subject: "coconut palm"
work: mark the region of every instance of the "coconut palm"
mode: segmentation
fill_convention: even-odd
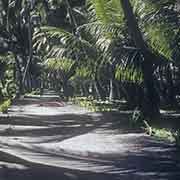
[[[173,54],[177,53],[178,41],[172,45],[172,40],[178,36],[178,14],[175,3],[171,1],[146,1],[136,0],[132,1],[104,0],[89,0],[87,4],[88,8],[87,21],[81,25],[77,25],[76,20],[73,15],[73,9],[68,1],[67,7],[71,20],[72,26],[75,28],[68,31],[61,28],[47,27],[41,27],[41,30],[36,33],[34,37],[35,42],[34,46],[38,49],[44,48],[48,52],[47,57],[53,57],[60,58],[64,57],[72,59],[79,62],[91,60],[95,74],[94,79],[101,90],[108,90],[113,97],[112,89],[114,85],[120,83],[121,88],[124,82],[130,82],[139,86],[144,86],[144,98],[139,105],[145,116],[150,116],[149,109],[152,110],[151,114],[159,114],[159,95],[157,94],[155,84],[156,80],[154,75],[160,67],[166,66],[173,61]],[[110,76],[101,76],[107,73]],[[139,6],[139,2],[143,4],[143,6]],[[172,13],[175,18],[171,19]],[[172,28],[166,28],[170,26]]]
[[[168,2],[167,0],[165,4],[162,0],[157,3],[154,1],[132,1],[132,5],[129,1],[105,1],[93,0],[89,2],[92,3],[90,7],[92,19],[94,23],[99,22],[107,27],[109,25],[115,24],[120,26],[123,16],[127,22],[128,34],[130,38],[129,44],[139,50],[143,56],[143,58],[140,64],[143,75],[144,81],[144,85],[147,91],[144,105],[145,109],[151,109],[155,112],[152,114],[158,114],[158,107],[157,103],[158,99],[158,96],[154,87],[154,78],[153,74],[156,67],[162,64],[168,64],[167,59],[171,59],[172,49],[170,46],[170,42],[172,42],[172,39],[168,39],[170,32],[174,34],[170,36],[171,38],[175,37],[178,28],[173,26],[175,30],[170,29],[168,33],[167,28],[168,24],[167,20],[171,14],[169,11],[164,17],[162,14],[166,8],[174,5],[173,2]],[[155,26],[155,22],[159,22],[160,17],[162,22],[159,26],[157,23],[156,28],[149,28]],[[136,14],[140,15],[141,22],[137,20]],[[157,41],[155,37],[163,37],[161,41]],[[152,20],[146,22],[147,17]],[[137,13],[135,14],[133,10],[133,6]],[[158,15],[156,13],[157,8],[159,8]],[[177,12],[174,11],[174,16],[175,14],[177,18]],[[140,6],[139,3],[143,3],[143,6]],[[97,27],[96,32],[100,31]],[[175,22],[171,21],[169,22],[173,24]],[[164,34],[168,34],[164,38]],[[149,31],[146,30],[148,26]],[[161,36],[157,35],[158,32]],[[156,101],[154,103],[152,99]],[[147,63],[145,62],[148,58]],[[150,107],[146,106],[149,105]],[[143,113],[146,114],[146,112]]]

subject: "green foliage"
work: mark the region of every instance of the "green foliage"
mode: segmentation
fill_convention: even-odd
[[[123,22],[123,15],[122,10],[120,5],[120,1],[116,0],[110,0],[112,1],[106,0],[89,0],[89,10],[90,16],[92,19],[93,20],[97,20],[104,23],[104,24],[119,23],[119,24]]]
[[[177,32],[179,28],[178,23],[179,19],[178,16],[179,16],[175,9],[176,1],[166,0],[167,1],[161,0],[157,1],[149,0],[132,0],[133,7],[136,14],[138,15],[139,19],[139,23],[142,30],[142,32],[148,43],[154,51],[164,56],[169,59],[172,59],[172,54],[175,49],[175,48],[172,44],[172,42],[176,40],[175,39]]]
[[[169,59],[173,58],[172,57],[173,49],[171,46],[171,42],[172,43],[174,39],[176,34],[175,33],[172,28],[165,24],[155,23],[154,24],[148,25],[146,27],[147,38],[152,48],[156,51],[157,51],[164,56]]]
[[[93,112],[102,112],[117,111],[117,107],[116,104],[109,101],[105,101],[99,100],[101,101],[96,100],[91,97],[75,97],[77,98],[73,98],[72,101],[76,104],[77,104],[82,107],[84,107],[88,109]]]
[[[7,97],[13,97],[15,95],[16,91],[16,87],[14,79],[14,59],[12,55],[13,54],[3,54],[5,55],[0,55],[0,88],[2,88],[3,95]]]
[[[9,112],[8,111],[8,107],[9,108],[11,104],[11,100],[9,99],[7,100],[6,100],[0,104],[0,112],[5,113]]]
[[[61,71],[65,73],[68,73],[71,69],[74,64],[75,64],[75,61],[65,58],[60,59],[56,58],[48,58],[45,62],[45,66],[52,71]]]
[[[171,142],[175,142],[175,139],[173,134],[170,130],[163,128],[152,128],[153,136],[157,137],[158,138],[167,140]]]
[[[80,27],[80,29],[82,28],[92,36],[91,42],[97,47],[99,54],[100,52],[100,57],[102,54],[102,60],[106,61],[106,62],[111,60],[112,56],[112,52],[115,47],[114,45],[114,41],[119,41],[119,43],[124,40],[125,23],[123,19],[124,18],[120,4],[120,1],[116,0],[110,0],[112,1],[104,0],[89,0],[89,10],[88,8],[90,22]]]
[[[159,139],[165,140],[176,144],[177,147],[180,147],[180,130],[178,130],[174,131],[166,128],[161,128],[153,126],[155,125],[151,126],[147,121],[143,120],[144,125],[143,128],[147,134],[150,134],[148,135],[153,136]]]
[[[76,69],[76,74],[74,75],[78,78],[85,79],[93,79],[93,75],[94,75],[92,68],[89,66],[83,66],[83,65],[79,67]]]
[[[96,52],[94,48],[89,42],[84,39],[82,39],[70,32],[66,31],[61,28],[52,27],[44,26],[45,27],[41,27],[41,31],[36,31],[34,34],[34,38],[33,36],[34,43],[33,47],[39,50],[44,48],[48,57],[65,58],[70,58],[75,56],[79,58],[80,59],[84,59],[85,56],[94,56],[94,52],[96,55]]]
[[[32,90],[32,92],[26,94],[26,96],[36,95],[40,95],[41,94],[41,90],[38,88],[34,90]]]
[[[137,70],[139,69],[132,67],[134,66],[130,67],[122,67],[122,65],[117,65],[116,68],[115,76],[117,80],[131,82],[141,84],[143,81],[143,76],[141,70]]]
[[[17,87],[14,81],[12,80],[8,80],[6,84],[5,90],[6,89],[7,96],[11,98],[15,96],[16,95],[16,91]]]

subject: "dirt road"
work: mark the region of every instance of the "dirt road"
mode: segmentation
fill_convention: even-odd
[[[180,180],[180,161],[178,158],[179,154],[173,145],[155,139],[144,134],[138,130],[131,129],[128,125],[127,120],[132,112],[126,111],[119,113],[92,113],[85,109],[71,104],[61,102],[53,92],[47,92],[44,96],[27,98],[17,101],[11,108],[8,115],[0,115],[0,180],[41,180],[54,180],[59,179],[96,180],[113,180],[117,179],[124,180]]]

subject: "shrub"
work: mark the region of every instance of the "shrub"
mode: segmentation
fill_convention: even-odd
[[[11,104],[11,100],[9,99],[7,100],[6,100],[1,104],[0,105],[0,112],[5,113],[9,112],[8,111],[8,109]]]

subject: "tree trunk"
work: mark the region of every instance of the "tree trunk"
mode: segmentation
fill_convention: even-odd
[[[17,93],[17,97],[20,97],[20,94],[21,96],[24,92],[24,88],[22,80],[23,78],[21,68],[18,57],[16,55],[15,57],[16,67],[16,71],[17,75],[16,76],[16,80],[18,88],[19,89]]]
[[[101,100],[105,100],[106,98],[106,94],[100,84],[98,80],[98,79],[97,75],[98,76],[96,71],[95,76],[95,88],[99,99],[100,97]]]
[[[0,103],[3,99],[3,95],[1,87],[0,90]]]
[[[119,99],[121,99],[122,95],[121,96],[120,86],[118,82],[119,81],[115,81],[114,85],[115,85],[116,94],[116,98]]]
[[[115,93],[114,95],[115,92],[114,91],[114,79],[115,79],[114,75],[115,77],[114,73],[115,75],[113,65],[109,64],[109,77],[110,75],[109,84],[109,100],[112,101],[114,100]]]
[[[177,106],[177,102],[176,100],[174,88],[173,78],[172,71],[170,66],[169,64],[166,68],[166,72],[167,86],[168,93],[166,94],[168,95],[167,99],[167,103],[171,105],[172,107],[176,107]]]
[[[69,91],[68,86],[68,80],[64,79],[62,83],[63,83],[62,86],[63,86],[63,90],[64,96],[66,101],[68,101],[69,97],[69,94],[68,89]]]
[[[144,98],[142,102],[141,109],[144,116],[149,118],[152,119],[158,118],[160,114],[159,107],[160,102],[160,98],[155,87],[155,85],[153,73],[153,68],[151,63],[149,62],[145,62],[145,60],[143,66],[142,64],[142,68],[144,79]],[[150,58],[152,57],[148,57],[147,55],[147,53],[144,58]]]
[[[128,28],[128,30],[137,48],[138,48],[142,51],[144,59],[142,66],[142,69],[144,78],[145,98],[142,105],[141,109],[144,116],[150,118],[154,118],[158,117],[160,113],[159,110],[159,98],[155,88],[154,82],[153,71],[153,63],[152,61],[156,56],[149,50],[147,45],[143,38],[143,37],[140,30],[138,26],[138,23],[135,15],[134,15],[132,7],[129,0],[120,0],[124,13],[125,18],[127,22]]]
[[[29,67],[31,63],[33,56],[33,51],[32,44],[33,46],[32,41],[32,32],[33,34],[32,29],[31,19],[30,15],[31,17],[30,11],[30,7],[28,7],[28,16],[27,14],[28,18],[27,22],[28,28],[28,36],[29,46],[29,50],[28,54],[29,53],[27,62],[25,68],[25,70],[23,76],[23,84],[25,83],[26,77],[28,73],[29,69]]]

